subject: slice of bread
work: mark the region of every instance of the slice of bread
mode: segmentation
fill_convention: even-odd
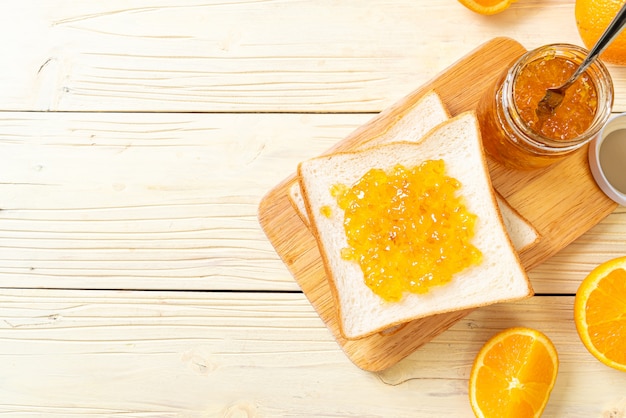
[[[365,142],[360,145],[361,149],[379,144],[401,140],[406,137],[419,139],[429,131],[450,118],[450,114],[438,94],[434,91],[430,91],[425,94],[403,114],[399,115],[395,122],[394,121],[384,133]]]
[[[357,150],[368,148],[379,144],[392,142],[401,140],[420,139],[429,131],[450,118],[449,114],[439,95],[434,91],[429,91],[418,100],[405,112],[397,117],[395,121],[389,124],[389,128],[385,132],[378,136],[366,140],[360,144]],[[299,182],[295,181],[289,188],[289,198],[291,203],[300,217],[308,228],[309,222],[301,195]]]
[[[531,247],[539,241],[540,236],[538,232],[531,223],[527,220],[501,196],[496,192],[496,200],[502,216],[505,228],[509,236],[516,251],[521,252]]]
[[[380,136],[370,139],[355,149],[360,150],[381,144],[402,141],[418,141],[422,139],[423,135],[451,117],[437,92],[431,91],[423,96],[386,131]],[[512,207],[508,203],[505,199],[496,193],[496,199],[502,214],[505,226],[516,250],[520,252],[530,247],[538,241],[539,235],[536,229]],[[309,227],[309,221],[300,189],[300,183],[296,181],[290,186],[288,191],[290,202],[305,225]]]
[[[530,283],[506,232],[494,197],[482,148],[477,120],[473,112],[467,112],[445,122],[429,133],[418,143],[402,142],[380,145],[361,151],[328,155],[301,162],[298,168],[299,181],[312,231],[317,240],[337,309],[341,332],[348,339],[361,338],[411,320],[439,313],[471,308],[528,297],[533,294]],[[442,286],[432,288],[425,294],[407,293],[399,302],[386,302],[368,288],[364,282],[363,274],[358,264],[341,258],[341,250],[348,246],[343,225],[344,214],[330,193],[331,186],[339,183],[351,186],[371,168],[389,169],[398,164],[413,168],[425,160],[444,159],[447,174],[463,183],[458,193],[463,196],[467,209],[478,217],[472,242],[484,255],[480,265],[467,268],[453,277],[452,281]],[[329,217],[321,213],[324,206],[331,208]]]

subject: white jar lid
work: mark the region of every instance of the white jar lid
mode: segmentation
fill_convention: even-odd
[[[623,181],[626,181],[626,158],[622,160],[621,156],[626,156],[626,113],[612,116],[596,137],[590,144],[589,149],[589,163],[594,179],[603,192],[610,198],[618,204],[626,206],[626,191],[620,191],[615,184],[615,171],[619,169],[620,183],[623,189]],[[611,141],[612,143],[610,150],[608,147],[602,148],[606,138],[617,130],[624,134],[617,138],[613,137]],[[603,168],[603,164],[608,166]]]

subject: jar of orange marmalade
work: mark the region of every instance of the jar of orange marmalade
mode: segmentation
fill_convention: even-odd
[[[532,169],[544,167],[568,155],[592,140],[606,122],[611,112],[613,101],[613,84],[609,72],[598,59],[567,90],[562,103],[549,116],[536,112],[538,104],[548,88],[561,86],[578,67],[587,55],[587,50],[574,45],[553,43],[528,52],[512,64],[482,96],[478,105],[477,112],[486,153],[503,165],[518,169]]]

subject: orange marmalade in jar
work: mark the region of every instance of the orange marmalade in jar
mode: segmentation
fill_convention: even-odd
[[[572,75],[587,55],[587,51],[581,47],[565,44],[551,44],[528,52],[518,59],[482,96],[477,109],[485,151],[490,157],[506,166],[518,169],[532,169],[544,167],[563,158],[592,140],[606,122],[611,112],[613,101],[613,85],[609,72],[599,60],[595,61],[566,92],[563,102],[549,115],[538,116],[536,110],[539,102],[544,96],[548,88],[560,86]]]

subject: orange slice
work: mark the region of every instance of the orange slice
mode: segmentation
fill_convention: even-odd
[[[469,9],[477,13],[484,15],[491,15],[499,13],[507,9],[515,0],[457,0],[462,4]]]
[[[539,417],[545,408],[556,379],[559,364],[557,352],[549,338],[539,331],[530,328],[514,327],[503,331],[494,336],[484,345],[476,356],[470,376],[469,393],[471,406],[476,416],[480,418],[495,417],[506,418],[523,417]]]
[[[590,353],[603,363],[618,370],[626,371],[626,257],[620,257],[605,262],[593,269],[580,285],[575,298],[574,311],[574,317],[577,330],[581,340]]]

